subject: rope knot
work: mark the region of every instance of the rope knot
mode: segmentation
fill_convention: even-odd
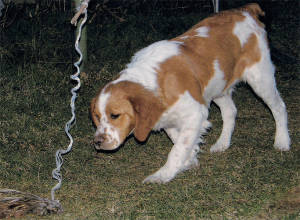
[[[71,24],[75,25],[75,26],[77,25],[77,21],[80,15],[82,14],[86,14],[87,12],[86,8],[87,10],[89,0],[85,0],[81,3],[80,7],[77,8],[77,12],[71,20]]]

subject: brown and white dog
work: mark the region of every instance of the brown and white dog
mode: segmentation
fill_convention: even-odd
[[[282,151],[287,151],[290,147],[290,141],[287,124],[287,115],[285,105],[277,91],[274,76],[275,69],[270,58],[270,54],[264,25],[258,20],[259,15],[265,15],[258,4],[250,4],[241,8],[222,12],[207,18],[194,26],[184,34],[170,40],[159,41],[137,52],[125,69],[119,75],[117,79],[107,84],[91,102],[91,112],[93,120],[97,128],[95,135],[96,149],[111,150],[118,148],[122,143],[132,132],[139,141],[145,141],[151,130],[159,130],[164,129],[174,144],[165,165],[152,175],[146,178],[143,182],[155,182],[164,183],[170,181],[180,172],[198,165],[197,154],[202,135],[210,125],[208,121],[208,111],[211,101],[215,102],[220,108],[223,121],[222,133],[217,141],[211,148],[210,152],[218,152],[226,150],[229,146],[235,123],[235,118],[237,111],[231,96],[234,86],[241,81],[247,82],[269,107],[275,120],[276,128],[274,147]]]

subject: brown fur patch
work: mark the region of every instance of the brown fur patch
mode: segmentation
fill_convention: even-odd
[[[245,45],[241,47],[239,39],[232,33],[236,23],[242,21],[246,18],[241,12],[246,11],[256,20],[259,15],[264,15],[264,13],[257,4],[250,4],[241,8],[222,12],[213,16],[207,18],[197,24],[185,33],[171,40],[183,42],[181,46],[181,55],[173,57],[162,63],[158,72],[158,81],[161,95],[165,103],[169,105],[173,104],[184,91],[189,91],[193,98],[202,104],[205,103],[203,96],[204,90],[210,80],[214,75],[214,69],[213,64],[215,60],[218,60],[221,69],[224,73],[224,79],[227,83],[225,89],[227,89],[231,84],[240,79],[245,68],[252,65],[260,60],[260,53],[256,36],[252,34]],[[197,29],[201,27],[208,27],[208,37],[197,36]]]

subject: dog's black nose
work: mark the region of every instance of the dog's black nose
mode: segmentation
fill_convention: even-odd
[[[103,141],[104,141],[104,137],[100,135],[98,136],[96,136],[94,140],[94,142],[96,146],[100,146]]]

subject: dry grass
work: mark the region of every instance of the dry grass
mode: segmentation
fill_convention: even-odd
[[[289,117],[289,127],[292,141],[291,152],[278,152],[272,147],[275,129],[274,122],[270,112],[259,98],[255,97],[247,85],[237,87],[234,98],[238,111],[236,127],[232,140],[232,147],[223,153],[210,154],[208,150],[221,132],[222,121],[218,108],[213,105],[210,111],[210,118],[214,128],[205,136],[206,143],[202,147],[205,152],[199,154],[200,167],[183,173],[171,182],[163,185],[141,183],[143,179],[163,165],[172,146],[165,133],[153,133],[145,144],[138,144],[133,137],[128,139],[123,147],[114,153],[96,153],[91,143],[94,131],[88,112],[89,102],[100,87],[106,83],[118,72],[122,69],[134,51],[157,40],[175,36],[199,19],[201,15],[189,14],[179,17],[150,16],[143,18],[133,15],[128,15],[127,22],[121,24],[117,21],[93,23],[89,24],[90,58],[86,76],[82,78],[82,85],[77,102],[77,123],[71,131],[75,139],[73,151],[64,157],[65,161],[62,171],[64,180],[62,187],[56,195],[62,204],[65,211],[61,216],[44,217],[47,219],[110,219],[114,218],[135,219],[176,219],[180,218],[243,219],[256,218],[271,219],[300,219],[299,189],[300,179],[300,142],[299,115],[300,91],[299,63],[284,59],[286,56],[275,53],[275,63],[278,70],[276,74],[278,87],[287,106]],[[70,118],[69,101],[69,90],[72,86],[68,75],[72,73],[71,66],[66,63],[72,58],[58,46],[52,49],[47,46],[53,44],[53,39],[46,40],[36,25],[31,33],[17,33],[16,38],[24,40],[23,45],[29,45],[28,40],[35,36],[37,48],[46,45],[47,53],[40,50],[39,56],[31,56],[32,64],[27,60],[28,56],[20,57],[16,54],[15,60],[1,60],[0,89],[0,182],[0,188],[12,188],[46,197],[55,183],[51,178],[51,171],[55,167],[54,154],[56,150],[67,146],[67,139],[63,131],[64,123]],[[300,49],[294,44],[298,39],[294,31],[299,19],[296,7],[287,5],[274,13],[279,17],[273,22],[270,38],[279,51],[292,55]],[[65,44],[68,40],[60,30],[70,30],[66,28],[56,30],[64,39],[55,39],[58,45],[64,44],[63,48],[70,48]],[[35,61],[45,61],[48,56],[64,62],[59,64]],[[11,37],[12,43],[15,30],[9,29],[6,34]],[[42,23],[43,30],[47,32],[47,25]],[[35,217],[28,215],[28,220]],[[280,11],[287,10],[287,14]]]

